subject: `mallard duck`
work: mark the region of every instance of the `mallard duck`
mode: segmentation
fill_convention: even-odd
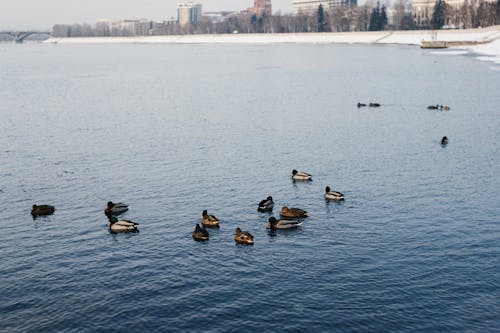
[[[254,243],[253,237],[249,232],[243,231],[242,231],[239,227],[235,229],[235,233],[234,238],[235,242],[240,244],[253,245]]]
[[[273,230],[280,229],[291,229],[299,227],[301,224],[301,222],[292,220],[276,220],[276,218],[272,217],[270,217],[268,221],[270,221],[266,224],[266,228]]]
[[[204,210],[202,213],[202,217],[201,224],[205,227],[215,227],[215,228],[219,227],[219,221],[215,216],[211,215],[208,214],[207,210]]]
[[[369,107],[380,107],[380,104],[379,103],[375,103],[371,102],[370,104],[369,102]]]
[[[258,206],[258,210],[261,211],[272,211],[274,207],[274,204],[272,196],[268,196],[267,199],[262,200],[259,204]]]
[[[285,206],[283,207],[282,208],[280,214],[283,218],[304,218],[308,216],[306,211],[299,208],[289,208]]]
[[[358,102],[357,106],[358,108],[363,107],[367,106],[365,105],[367,104]]]
[[[442,104],[441,109],[445,111],[449,111],[450,109],[450,107],[445,105],[443,106]]]
[[[433,105],[431,105],[426,108],[430,110],[435,110],[439,109],[439,105],[435,105],[435,106]]]
[[[332,191],[331,192],[330,187],[327,186],[325,190],[325,195],[324,195],[327,200],[335,200],[337,201],[344,200],[344,197],[342,193],[336,191]]]
[[[121,203],[114,203],[110,201],[107,203],[107,207],[104,210],[104,212],[106,216],[113,215],[117,215],[127,211],[129,206],[125,204]]]
[[[34,205],[32,206],[31,215],[36,216],[51,215],[54,213],[55,209],[55,207],[50,205]]]
[[[195,241],[207,241],[209,238],[209,234],[207,230],[203,228],[201,228],[199,224],[196,224],[195,230],[192,232],[192,236]]]
[[[140,224],[127,220],[119,220],[114,216],[110,216],[109,219],[109,223],[108,225],[110,230],[114,232],[136,232],[138,231],[138,227],[136,227]]]
[[[292,179],[295,180],[312,180],[312,175],[309,174],[304,172],[298,172],[298,171],[294,169],[292,172]]]

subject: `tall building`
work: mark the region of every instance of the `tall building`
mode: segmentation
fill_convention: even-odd
[[[326,10],[331,9],[338,6],[357,6],[357,0],[292,0],[293,14],[304,13],[310,13],[318,10],[319,5],[321,5],[325,11]]]
[[[246,10],[250,13],[260,15],[264,15],[271,16],[272,14],[272,7],[271,0],[254,0],[254,6],[247,9],[249,10]]]
[[[202,13],[202,5],[192,2],[187,2],[183,3],[177,3],[177,20],[180,25],[185,25],[189,23],[192,24],[197,24],[200,17]]]

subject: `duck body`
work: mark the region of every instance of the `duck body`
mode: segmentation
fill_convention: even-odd
[[[195,230],[192,232],[192,236],[195,241],[205,241],[209,240],[209,235],[208,231],[203,228],[201,228],[199,224],[196,224]]]
[[[38,216],[51,215],[54,213],[55,209],[55,207],[50,205],[34,205],[32,206],[31,215],[35,217]]]
[[[308,212],[299,208],[289,208],[285,206],[281,209],[280,213],[281,217],[288,219],[299,218],[304,218],[308,217]]]
[[[253,235],[252,236],[249,232],[243,231],[242,231],[239,227],[235,229],[234,239],[236,243],[241,244],[248,245],[252,245],[254,244],[254,240]]]
[[[277,230],[292,229],[298,228],[301,224],[301,222],[293,220],[276,220],[276,218],[270,216],[269,221],[266,225],[266,228],[273,230]]]
[[[205,227],[218,228],[219,226],[219,220],[213,215],[209,215],[206,209],[202,213],[202,217],[201,224]]]
[[[272,211],[274,207],[273,197],[269,196],[268,195],[267,199],[261,201],[258,206],[258,210],[261,211]]]
[[[292,179],[294,180],[298,180],[303,181],[312,180],[312,175],[305,172],[300,172],[294,169],[292,172]]]
[[[325,190],[325,199],[335,201],[339,201],[344,200],[344,196],[341,192],[335,191],[331,191],[331,189],[327,186]]]
[[[370,104],[369,102],[369,107],[380,107],[380,104],[379,103],[375,103],[371,102]]]
[[[435,106],[433,105],[431,105],[426,108],[430,110],[435,110],[439,109],[439,105],[435,105]]]
[[[138,232],[138,225],[140,224],[127,220],[118,220],[116,217],[112,216],[109,219],[109,223],[108,225],[110,230],[114,232]]]
[[[121,203],[114,203],[110,201],[110,202],[107,203],[107,206],[104,211],[106,216],[111,215],[117,215],[125,212],[128,211],[129,207],[129,205]]]

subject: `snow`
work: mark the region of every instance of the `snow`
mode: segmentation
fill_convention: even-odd
[[[484,59],[500,64],[500,26],[486,28],[459,30],[451,30],[427,31],[421,30],[407,31],[356,32],[334,33],[307,33],[285,34],[235,34],[213,35],[192,35],[158,36],[114,37],[91,37],[69,38],[50,38],[44,43],[65,44],[100,43],[113,44],[118,43],[165,44],[281,44],[288,43],[311,44],[353,43],[370,44],[395,44],[420,45],[422,41],[430,41],[434,40],[452,42],[488,42],[490,43],[467,46],[459,46],[451,48],[448,52],[457,52],[457,50],[463,50],[480,55]]]
[[[480,55],[478,58],[480,60],[487,61],[491,61],[497,64],[500,64],[500,38],[490,43],[478,45],[473,46],[461,47],[471,51],[473,53]]]

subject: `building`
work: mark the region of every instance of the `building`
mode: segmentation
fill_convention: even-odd
[[[231,16],[237,15],[240,12],[232,11],[224,11],[220,12],[203,12],[203,17],[205,18],[212,23],[219,23],[224,22],[224,20]]]
[[[177,19],[178,23],[182,26],[188,24],[197,24],[202,14],[202,4],[197,4],[193,2],[187,2],[185,3],[177,3]]]
[[[255,14],[261,16],[263,15],[270,16],[272,15],[272,7],[271,0],[254,0],[254,6],[247,9],[247,12],[251,14]]]
[[[295,15],[301,13],[310,13],[318,10],[318,7],[321,5],[325,11],[339,6],[357,6],[357,0],[293,0],[292,2],[293,12]]]

